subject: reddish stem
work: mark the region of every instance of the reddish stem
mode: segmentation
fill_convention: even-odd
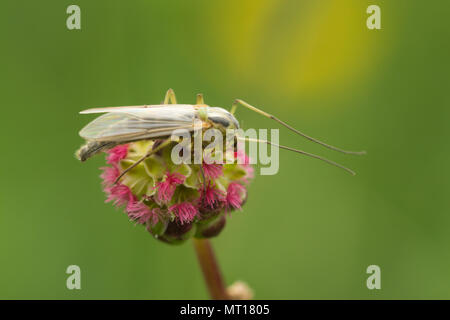
[[[194,246],[196,251],[197,257],[201,267],[211,298],[215,300],[224,300],[229,299],[228,294],[227,296],[225,285],[217,261],[215,257],[214,252],[209,240],[205,239],[199,239],[193,238]]]

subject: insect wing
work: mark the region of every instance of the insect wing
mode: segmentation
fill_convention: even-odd
[[[80,131],[80,136],[87,140],[104,141],[114,141],[118,142],[152,138],[170,135],[175,129],[182,129],[193,130],[193,123],[195,118],[196,112],[192,105],[173,105],[167,106],[162,105],[149,108],[130,107],[122,108],[115,108],[114,112],[107,113],[95,119]],[[99,109],[100,110],[110,110],[110,108]]]
[[[189,110],[193,108],[193,105],[183,104],[174,104],[166,105],[163,104],[159,105],[153,105],[131,106],[109,107],[95,108],[87,109],[78,113],[82,114],[103,113],[116,112],[114,113],[143,112],[153,109],[161,110],[163,108],[170,108],[174,109],[175,108],[179,110],[184,109]],[[151,110],[148,114],[152,114]]]

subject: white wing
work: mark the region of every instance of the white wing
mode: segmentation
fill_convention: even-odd
[[[80,132],[80,136],[86,140],[122,142],[166,136],[170,135],[175,129],[186,129],[192,131],[194,122],[196,115],[196,109],[191,105],[156,105],[148,108],[138,107],[129,107],[107,108],[91,109],[83,113],[96,113],[109,112],[95,119],[86,126]]]
[[[161,104],[159,105],[153,105],[131,106],[108,107],[97,108],[93,108],[84,110],[79,112],[81,114],[104,113],[111,112],[123,113],[132,112],[139,112],[144,110],[155,109],[167,108],[190,109],[194,108],[194,105],[184,104],[169,104],[165,105]]]

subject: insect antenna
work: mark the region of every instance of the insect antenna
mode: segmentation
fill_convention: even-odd
[[[163,104],[177,104],[176,97],[174,91],[170,87],[166,93]]]
[[[285,127],[299,135],[307,139],[323,146],[332,150],[340,152],[345,154],[362,155],[366,154],[366,151],[351,151],[345,150],[332,146],[314,138],[307,135],[294,128],[283,121],[272,115],[253,106],[240,99],[236,99],[232,106],[231,113],[234,114],[238,104],[239,104],[266,117],[276,121]]]
[[[237,139],[243,141],[251,141],[261,143],[265,143],[269,145],[271,145],[287,150],[302,154],[325,162],[329,164],[342,169],[353,175],[357,174],[352,170],[346,167],[328,159],[320,156],[297,149],[281,145],[276,144],[266,140],[262,140],[244,137],[241,137],[237,136]]]

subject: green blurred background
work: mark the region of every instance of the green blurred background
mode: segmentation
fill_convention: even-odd
[[[159,103],[170,86],[181,103],[194,103],[196,93],[204,92],[207,103],[228,108],[235,97],[243,99],[274,114],[315,137],[344,148],[369,150],[366,157],[345,156],[326,150],[281,129],[281,143],[325,155],[358,171],[356,178],[316,160],[280,151],[280,172],[274,176],[257,176],[249,190],[249,199],[242,212],[234,212],[222,234],[213,242],[227,282],[246,280],[259,299],[291,299],[318,298],[333,299],[450,298],[450,215],[449,86],[450,27],[448,23],[449,2],[445,0],[423,1],[331,0],[279,1],[271,0],[207,1],[193,0],[135,1],[3,1],[0,15],[2,132],[0,223],[0,298],[124,299],[202,299],[208,297],[191,243],[173,247],[154,240],[145,230],[128,221],[126,215],[105,203],[98,176],[105,159],[101,156],[82,164],[72,156],[82,142],[77,133],[92,117],[77,114],[86,107]],[[265,128],[278,127],[276,123],[240,108],[237,113],[243,127]],[[82,290],[67,290],[65,268],[73,263],[82,267]],[[80,5],[82,30],[66,29],[66,8],[71,4]],[[381,6],[382,30],[368,30],[366,9],[371,3]],[[381,266],[381,290],[366,289],[366,267],[373,264]]]

